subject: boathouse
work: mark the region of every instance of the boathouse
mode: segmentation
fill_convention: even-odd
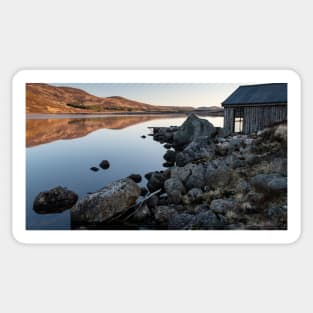
[[[224,128],[231,133],[236,132],[248,134],[249,133],[257,131],[277,122],[283,121],[287,121],[287,83],[272,83],[270,84],[248,85],[240,86],[221,104],[224,108]]]

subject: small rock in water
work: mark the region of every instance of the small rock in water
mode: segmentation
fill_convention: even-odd
[[[95,167],[91,167],[90,170],[95,172],[99,171],[99,168]]]
[[[163,165],[163,167],[169,167],[167,168],[174,166],[174,163],[168,162],[164,162]]]
[[[144,135],[142,135],[141,138],[145,139],[147,137]]]
[[[176,159],[176,152],[172,150],[168,150],[164,155],[163,157],[167,162],[174,163]]]
[[[36,197],[33,205],[33,209],[36,213],[43,214],[56,213],[60,213],[67,209],[69,209],[76,203],[78,199],[78,195],[74,192],[63,187],[59,186],[48,191],[40,192]]]
[[[140,183],[142,179],[142,178],[140,174],[132,174],[127,177],[131,179],[135,182],[138,183]]]
[[[103,169],[108,169],[110,166],[110,164],[108,160],[104,160],[98,165]]]

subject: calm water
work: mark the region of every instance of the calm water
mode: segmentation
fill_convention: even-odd
[[[187,116],[158,116],[140,115],[134,116],[79,117],[73,118],[59,116],[46,118],[46,116],[32,117],[27,120],[27,136],[26,140],[27,148],[26,172],[27,176],[27,210],[26,219],[27,229],[70,229],[70,219],[69,210],[56,214],[37,214],[32,209],[34,198],[41,191],[47,190],[60,185],[72,190],[79,194],[81,198],[89,192],[96,191],[112,181],[126,177],[132,173],[138,173],[142,175],[150,171],[162,169],[163,157],[166,150],[162,145],[154,141],[151,135],[142,140],[141,135],[146,135],[150,134],[149,126],[160,126],[181,125]],[[109,160],[111,167],[107,170],[100,169],[97,173],[90,170],[90,166],[97,166],[104,159]],[[204,117],[217,126],[223,126],[223,117]],[[147,184],[144,178],[142,185]]]

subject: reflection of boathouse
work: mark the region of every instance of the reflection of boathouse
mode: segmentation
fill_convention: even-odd
[[[231,132],[235,132],[250,133],[261,129],[274,123],[287,120],[287,83],[273,83],[269,84],[251,85],[241,86],[232,93],[222,104],[224,108],[224,128]]]

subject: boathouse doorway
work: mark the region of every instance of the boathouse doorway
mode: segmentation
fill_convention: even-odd
[[[234,111],[233,128],[233,132],[236,133],[242,133],[243,131],[243,127],[244,113],[244,109],[242,108],[235,108]]]

